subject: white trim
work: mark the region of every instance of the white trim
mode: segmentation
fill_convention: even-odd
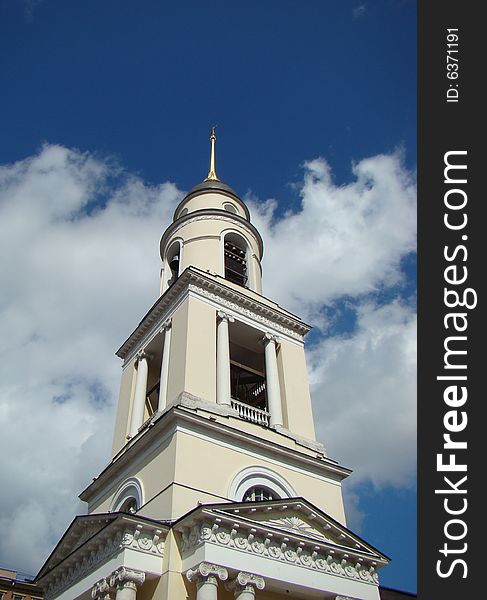
[[[241,502],[246,492],[251,488],[256,486],[268,488],[276,494],[279,498],[296,497],[297,495],[295,491],[289,483],[282,476],[267,468],[259,466],[252,466],[244,469],[235,476],[228,489],[228,497],[232,500]]]
[[[205,294],[201,288],[191,286],[187,295],[211,306],[217,310],[222,310],[237,320],[264,334],[269,333],[281,338],[304,349],[304,343],[303,336],[298,334],[294,338],[292,330],[283,326],[276,325],[267,319],[258,320],[258,314],[250,309],[242,309],[235,304],[223,301],[212,293]]]
[[[254,460],[261,460],[334,486],[341,487],[341,483],[330,474],[315,473],[313,469],[303,468],[291,462],[307,464],[311,460],[318,467],[327,470],[334,465],[319,463],[315,463],[313,456],[304,453],[298,453],[283,445],[276,445],[272,442],[265,439],[246,439],[256,450],[251,450],[243,447],[241,432],[234,430],[222,430],[216,422],[208,421],[200,422],[201,417],[186,412],[175,415],[175,421],[134,456],[130,457],[129,461],[122,462],[126,454],[131,448],[123,448],[114,460],[113,466],[120,465],[120,468],[111,474],[111,478],[123,479],[127,473],[139,468],[144,464],[148,457],[152,454],[174,435],[180,433],[201,439],[250,457]],[[81,498],[89,503],[90,510],[106,497],[109,484],[104,482],[99,490],[89,493],[88,498]],[[154,426],[173,408],[172,404],[153,421]],[[104,472],[81,493],[82,497],[94,485],[99,484]],[[151,430],[146,430],[140,440],[146,439]],[[186,424],[180,424],[176,421],[182,418]],[[215,403],[211,403],[216,407],[220,406]],[[348,477],[348,473],[340,478]],[[271,452],[276,458],[270,456]]]
[[[118,488],[113,497],[110,508],[110,512],[118,512],[126,500],[133,497],[136,501],[138,510],[144,503],[144,493],[141,481],[138,478],[132,477],[123,482]]]
[[[309,470],[301,468],[291,464],[284,458],[279,458],[282,449],[290,451],[285,445],[275,450],[276,458],[274,458],[265,453],[260,454],[258,450],[254,451],[243,448],[240,440],[233,443],[228,443],[216,436],[219,434],[202,433],[193,428],[182,425],[176,425],[176,431],[190,436],[199,438],[212,443],[256,459],[259,459],[307,476],[336,486],[341,487],[341,483],[335,480],[328,475],[323,475],[317,474]],[[255,441],[255,446],[260,449],[265,449],[267,440],[261,440],[264,442]],[[298,460],[304,458],[314,458],[311,456],[303,454]]]
[[[302,345],[304,336],[311,328],[294,315],[274,304],[270,305],[266,304],[267,299],[255,291],[256,296],[261,296],[262,299],[255,298],[223,284],[223,283],[195,268],[187,267],[172,287],[169,294],[164,293],[155,303],[136,328],[117,351],[116,355],[125,360],[135,351],[135,347],[140,348],[143,340],[154,332],[154,322],[162,323],[175,309],[174,302],[182,302],[190,289],[199,292],[199,296],[212,299],[228,313],[228,309],[235,310],[240,314],[249,314],[265,326],[286,334],[299,341]]]
[[[284,589],[289,589],[295,593],[300,593],[301,597],[309,597],[310,591],[330,594],[335,595],[342,595],[363,600],[380,600],[377,584],[325,572],[321,572],[316,568],[311,570],[300,564],[294,564],[280,559],[277,565],[275,560],[254,552],[242,551],[232,548],[211,543],[205,543],[200,545],[189,555],[182,560],[182,568],[183,572],[204,561],[223,566],[229,570],[245,571],[252,573],[257,573],[265,579],[267,590],[282,594]],[[295,597],[292,593],[291,597]]]

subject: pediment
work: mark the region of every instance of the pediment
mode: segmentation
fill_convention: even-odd
[[[95,536],[111,522],[115,519],[117,515],[100,514],[91,516],[78,516],[74,519],[38,574],[36,578],[37,580],[53,567],[59,563],[90,539]]]
[[[130,548],[140,552],[162,555],[166,535],[169,528],[167,522],[155,521],[143,517],[121,513],[105,513],[100,514],[76,516],[36,577],[36,581],[51,577],[51,572],[66,569],[72,563],[78,565],[89,555],[90,560],[85,562],[87,568],[94,566],[96,561],[101,562],[114,553],[118,552],[122,548]]]
[[[320,543],[341,552],[347,551],[364,555],[382,561],[389,561],[386,556],[334,519],[304,499],[291,499],[285,500],[254,503],[243,503],[228,505],[221,505],[210,510],[216,514],[240,519],[250,527],[262,530],[267,530],[275,535],[286,535],[296,537],[311,543]]]

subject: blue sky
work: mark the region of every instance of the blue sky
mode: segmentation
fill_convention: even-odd
[[[73,498],[108,459],[109,445],[99,442],[100,422],[111,432],[119,366],[112,353],[152,303],[157,284],[157,243],[181,194],[203,179],[207,172],[209,127],[217,123],[217,173],[250,203],[253,219],[264,236],[266,294],[298,313],[315,327],[309,338],[310,375],[318,434],[332,456],[354,470],[346,491],[351,527],[394,560],[382,573],[382,584],[412,591],[416,588],[414,437],[415,417],[412,407],[415,294],[415,247],[412,198],[415,186],[416,144],[416,3],[408,0],[342,1],[191,2],[131,1],[0,0],[0,134],[0,195],[5,225],[3,278],[10,286],[0,314],[4,354],[15,357],[12,347],[28,353],[35,376],[28,382],[14,366],[8,371],[11,381],[3,391],[4,415],[15,415],[12,390],[31,400],[36,419],[43,407],[55,424],[39,482],[39,500],[10,515],[23,495],[23,484],[6,461],[2,467],[13,483],[0,515],[13,540],[26,523],[39,533],[38,558],[28,560],[0,546],[0,562],[32,572],[47,552],[40,538],[54,542],[78,508]],[[41,522],[39,512],[60,480],[64,491],[55,498],[61,507],[73,496],[70,507],[58,511],[58,522]],[[34,425],[31,445],[4,444],[24,469],[37,468],[30,458],[38,445]],[[108,296],[131,296],[107,325],[100,286]],[[69,418],[76,420],[79,410],[86,420],[85,436],[57,434]],[[136,255],[139,290],[126,290],[124,271]],[[42,357],[58,348],[64,353],[55,370],[47,372]],[[68,444],[70,461],[57,463],[49,458]],[[94,348],[112,362],[92,364],[87,357]],[[355,418],[371,425],[358,440]],[[61,326],[57,304],[62,297],[67,326]],[[81,329],[67,319],[74,306]],[[92,267],[100,256],[107,258],[102,271]],[[72,469],[67,483],[59,473]],[[301,247],[289,256],[293,242]],[[74,338],[64,338],[66,327]]]

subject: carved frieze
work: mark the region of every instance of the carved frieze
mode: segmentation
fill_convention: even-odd
[[[303,541],[293,540],[285,536],[279,536],[273,533],[258,532],[255,528],[244,528],[218,523],[203,522],[195,525],[182,532],[182,546],[183,554],[192,552],[196,546],[205,543],[209,543],[230,548],[275,560],[284,562],[334,575],[377,585],[379,581],[375,566],[369,561],[334,549],[316,545],[317,541]]]
[[[165,533],[159,528],[134,523],[126,524],[122,527],[105,529],[101,534],[88,541],[59,566],[47,575],[43,586],[46,600],[58,595],[101,565],[111,557],[125,548],[129,548],[138,552],[162,557],[164,553]],[[102,598],[102,589],[97,587],[98,598]]]

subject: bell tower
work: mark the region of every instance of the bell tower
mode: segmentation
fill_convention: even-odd
[[[232,189],[215,174],[215,127],[210,134],[211,150],[208,176],[182,199],[161,239],[161,295],[116,353],[124,361],[110,466],[81,494],[91,513],[118,510],[128,502],[135,512],[154,518],[177,518],[201,502],[240,501],[246,498],[266,499],[303,496],[320,505],[339,522],[345,523],[340,481],[350,473],[327,456],[323,446],[316,442],[304,352],[304,337],[311,327],[262,294],[263,239],[251,221],[247,206]]]
[[[88,514],[76,517],[36,578],[46,591],[46,600],[88,600],[92,598],[119,600],[228,600],[277,599],[283,597],[379,600],[377,569],[389,560],[346,528],[341,482],[351,471],[330,458],[315,436],[304,349],[304,338],[311,327],[262,293],[263,240],[251,220],[247,205],[215,173],[215,127],[212,131],[209,175],[182,199],[160,241],[161,262],[160,296],[116,353],[123,363],[111,461],[79,497],[88,504]]]

